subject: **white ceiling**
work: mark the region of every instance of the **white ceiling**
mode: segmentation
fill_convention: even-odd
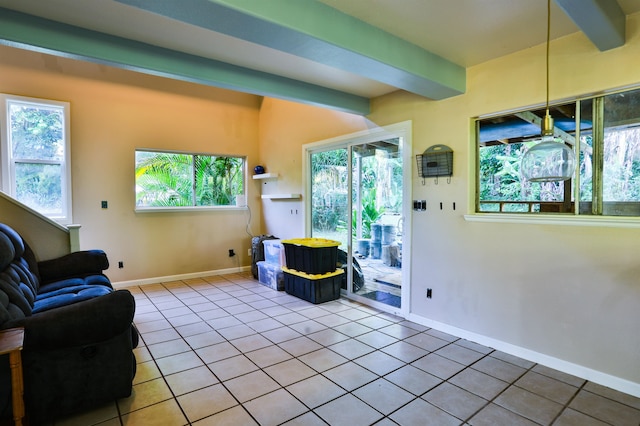
[[[547,1],[543,0],[320,0],[321,2],[373,25],[466,68],[527,48],[544,43],[546,39]],[[578,31],[577,27],[552,0],[551,5],[551,38],[555,39]],[[617,0],[625,15],[640,12],[640,0]]]
[[[465,68],[530,47],[544,43],[546,35],[546,0],[318,0],[323,3],[399,37]],[[396,90],[396,88],[376,81],[303,58],[158,15],[111,0],[0,0],[0,7],[6,8],[64,23],[225,62],[370,98]],[[552,2],[551,37],[557,38],[579,31],[575,24]],[[617,0],[625,15],[640,12],[640,0]]]

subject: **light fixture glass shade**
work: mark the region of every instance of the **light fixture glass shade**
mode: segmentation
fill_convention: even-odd
[[[524,155],[521,161],[521,173],[524,179],[533,182],[547,182],[564,181],[572,178],[575,170],[575,155],[572,149],[559,139],[551,137],[543,137],[542,141],[529,149]]]

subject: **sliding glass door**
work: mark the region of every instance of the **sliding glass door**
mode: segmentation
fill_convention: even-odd
[[[347,296],[368,304],[375,305],[391,312],[398,312],[402,309],[403,286],[403,273],[409,265],[403,261],[406,256],[404,211],[405,185],[405,162],[403,156],[403,137],[384,134],[385,138],[358,138],[339,144],[325,147],[321,145],[308,150],[308,173],[310,195],[310,233],[312,237],[329,239],[339,241],[338,263],[344,268],[343,293]]]

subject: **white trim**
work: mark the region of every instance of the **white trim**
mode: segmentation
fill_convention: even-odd
[[[261,174],[257,174],[252,176],[252,177],[254,180],[265,179],[277,179],[278,177],[278,173],[263,173]]]
[[[245,205],[241,206],[235,205],[227,205],[223,206],[193,206],[171,207],[136,207],[134,210],[135,213],[156,213],[179,212],[209,211],[217,211],[240,210],[247,210],[248,207]]]
[[[10,184],[11,180],[9,162],[10,155],[9,154],[8,133],[8,121],[9,123],[8,115],[7,100],[5,96],[0,94],[0,187],[6,194],[11,194],[7,187],[10,188]]]
[[[601,227],[632,228],[640,228],[640,217],[591,216],[587,215],[577,215],[569,214],[565,215],[553,214],[513,214],[491,213],[476,213],[464,215],[465,220],[469,222],[508,223],[526,224],[549,225],[578,226]]]
[[[405,319],[431,328],[510,354],[584,379],[619,391],[640,398],[640,384],[595,370],[502,341],[436,321],[432,320],[410,313]],[[115,289],[126,289],[131,287],[182,280],[250,271],[250,266],[231,268],[168,276],[117,282],[111,283]],[[377,305],[371,306],[392,314],[392,311]]]
[[[251,266],[241,266],[243,267],[238,267],[215,270],[206,271],[191,273],[158,277],[154,277],[142,279],[116,282],[112,282],[112,286],[116,289],[123,289],[136,286],[152,284],[181,280],[229,274],[243,272],[251,271]]]
[[[193,159],[197,156],[216,158],[229,158],[242,160],[242,193],[233,197],[244,196],[246,198],[248,194],[248,178],[247,155],[218,154],[206,153],[202,152],[184,151],[144,148],[134,148],[134,172],[137,168],[137,153],[173,154],[189,156]],[[164,212],[197,211],[210,211],[219,209],[223,210],[232,209],[246,209],[246,203],[240,206],[236,205],[210,205],[204,206],[196,205],[195,194],[192,186],[191,197],[192,205],[180,206],[134,206],[134,213]],[[134,203],[137,203],[137,183],[138,177],[136,174],[134,189]],[[192,178],[195,171],[192,169]]]
[[[636,397],[640,397],[640,383],[633,382],[619,377],[608,374],[580,365],[547,355],[528,349],[453,326],[419,316],[411,313],[406,319],[413,322],[492,348],[526,360],[546,366],[622,392]]]
[[[72,224],[67,226],[68,230],[70,243],[70,252],[76,252],[81,250],[80,243],[80,231],[81,225],[77,224]]]
[[[409,313],[407,316],[403,316],[406,320],[456,336],[506,353],[536,363],[573,375],[636,397],[640,397],[640,384],[595,370],[502,341],[440,322],[428,319],[418,315]],[[250,271],[250,266],[239,267],[184,274],[117,282],[111,283],[115,289],[126,289],[131,287],[182,280]],[[373,307],[389,313],[393,312],[375,304]]]
[[[62,185],[61,190],[61,216],[47,215],[46,216],[62,225],[72,224],[72,193],[71,170],[71,140],[70,122],[71,118],[70,103],[45,99],[4,94],[0,94],[0,161],[2,172],[0,176],[0,187],[8,194],[15,198],[15,163],[30,163],[60,165]],[[50,109],[60,109],[63,114],[63,124],[64,158],[59,161],[42,160],[16,161],[12,158],[10,147],[11,143],[9,129],[10,118],[9,103],[24,104]]]
[[[49,217],[48,217],[28,206],[24,204],[2,191],[0,191],[0,197],[24,210],[34,216],[59,230],[69,233],[70,227],[74,226],[78,227],[81,225],[63,225]]]

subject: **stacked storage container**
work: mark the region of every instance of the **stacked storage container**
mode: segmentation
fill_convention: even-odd
[[[259,282],[275,290],[284,290],[285,286],[284,281],[283,268],[285,264],[285,255],[284,248],[281,241],[277,239],[263,240],[265,260],[257,262]]]
[[[316,304],[339,299],[343,270],[337,267],[337,249],[340,243],[332,240],[316,238],[304,238],[298,239],[282,240],[284,248],[287,267],[283,267],[285,291],[290,294]]]

